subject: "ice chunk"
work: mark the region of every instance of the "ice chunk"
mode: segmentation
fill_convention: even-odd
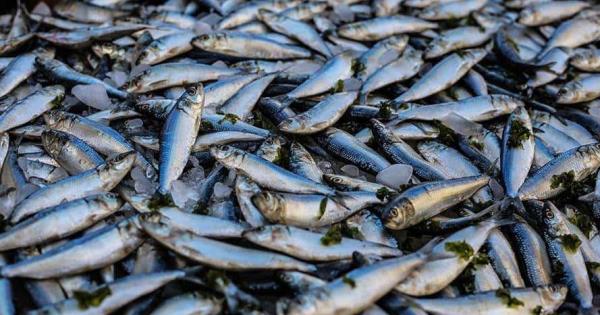
[[[127,75],[126,73],[122,71],[115,70],[113,71],[107,73],[107,74],[115,83],[117,87],[121,87],[122,86],[126,83],[127,79]]]
[[[215,62],[212,65],[212,66],[224,68],[228,68],[227,64],[223,61],[221,60],[219,60]]]
[[[126,36],[117,39],[113,41],[113,43],[119,46],[123,47],[132,46],[136,44],[136,41],[132,38],[128,36]]]
[[[325,161],[319,161],[317,164],[317,165],[322,172],[328,174],[333,173],[332,165],[331,162]]]
[[[193,32],[197,35],[207,34],[212,32],[212,28],[210,24],[207,23],[202,21],[199,21],[195,23]]]
[[[344,91],[356,91],[360,90],[362,83],[359,79],[355,78],[351,78],[344,80]]]
[[[157,185],[149,180],[145,175],[144,170],[140,167],[136,165],[131,172],[131,176],[134,181],[134,188],[137,193],[153,194],[157,187]]]
[[[341,167],[341,171],[345,173],[347,176],[356,178],[357,177],[359,176],[359,169],[358,167],[354,165],[349,164],[347,165],[343,165],[345,166]]]
[[[32,14],[36,14],[46,16],[51,16],[52,14],[50,7],[43,1],[39,1],[38,3],[31,12]]]
[[[351,22],[355,19],[354,13],[349,6],[348,6],[344,4],[339,4],[334,6],[334,11],[337,16],[341,21],[346,22]]]
[[[217,182],[214,187],[213,194],[214,198],[221,200],[224,199],[228,198],[232,192],[232,189],[226,185],[220,182]]]
[[[391,188],[397,189],[401,186],[407,184],[412,176],[413,169],[412,166],[404,164],[395,164],[386,168],[378,173],[376,177],[376,181],[381,184],[385,185]]]
[[[589,103],[588,104],[588,113],[593,116],[597,118],[600,118],[600,100],[595,100]]]
[[[210,26],[216,25],[221,19],[222,19],[220,15],[213,13],[211,13],[201,18],[199,21],[205,23]]]
[[[204,180],[205,176],[204,170],[202,166],[200,166],[197,160],[194,156],[190,156],[189,160],[194,167],[192,168],[182,176],[182,180],[187,183],[188,183],[193,186],[198,187],[202,184],[202,180]]]
[[[492,178],[489,183],[489,186],[492,192],[493,196],[495,200],[499,200],[503,198],[505,193],[503,188],[497,180]]]
[[[102,110],[108,109],[112,107],[112,103],[108,97],[106,90],[104,86],[100,84],[93,84],[89,85],[77,85],[73,87],[71,91],[73,95],[83,103],[89,106],[97,109]]]
[[[172,183],[171,190],[171,194],[174,202],[179,208],[184,208],[191,203],[193,203],[199,199],[198,191],[192,187],[181,180],[177,180]]]

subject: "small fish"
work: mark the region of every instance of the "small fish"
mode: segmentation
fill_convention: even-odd
[[[382,257],[393,257],[402,255],[401,250],[383,245],[342,237],[339,243],[330,244],[323,241],[326,236],[325,234],[311,232],[303,229],[282,225],[267,225],[244,232],[243,237],[247,240],[257,245],[273,250],[284,253],[297,258],[308,261],[332,261],[351,258],[354,251],[366,255],[376,255]]]
[[[383,221],[386,227],[397,230],[403,229],[417,224],[442,212],[452,206],[467,199],[484,186],[488,184],[490,178],[484,175],[454,179],[425,183],[408,189],[392,199],[382,210],[383,216]],[[434,201],[430,196],[435,196]]]
[[[287,44],[283,44],[261,35],[254,35],[246,33],[230,32],[216,32],[214,33],[201,35],[192,41],[193,46],[205,51],[231,57],[267,59],[273,60],[282,59],[288,59],[307,58],[311,56],[311,52],[303,47]]]
[[[169,114],[161,133],[160,146],[160,158],[159,192],[165,194],[170,191],[172,182],[178,178],[182,173],[187,162],[198,133],[200,129],[202,112],[204,104],[204,90],[202,84],[188,87],[185,93],[180,97]]]
[[[437,28],[437,24],[414,17],[403,15],[393,15],[395,16],[378,17],[368,20],[346,24],[338,28],[337,33],[341,36],[349,39],[361,41],[376,41],[394,35],[406,33],[416,33]]]
[[[295,193],[302,193],[307,194],[314,193],[333,194],[333,189],[322,184],[316,183],[282,168],[264,159],[250,153],[228,146],[213,146],[210,150],[213,157],[226,167],[241,172],[258,184],[266,188],[268,188]]]
[[[446,89],[462,78],[471,68],[474,65],[484,58],[487,53],[484,49],[472,49],[453,54],[443,59],[432,68],[414,84],[413,84],[409,90],[394,99],[394,103],[400,104],[424,98]]]

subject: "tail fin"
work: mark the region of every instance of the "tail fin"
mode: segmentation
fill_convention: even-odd
[[[282,107],[280,108],[284,108],[290,106],[295,100],[294,98],[287,95],[280,95],[273,98],[277,100],[281,103]]]
[[[579,197],[578,200],[584,202],[595,202],[600,201],[600,195],[598,192],[594,191],[594,192],[589,193]]]
[[[359,96],[359,104],[362,105],[366,105],[367,101],[368,94],[366,94],[360,93]]]
[[[500,213],[502,213],[506,215],[514,213],[513,212],[513,210],[516,210],[516,212],[522,215],[527,215],[526,210],[524,205],[519,197],[506,197],[502,201],[500,210],[501,209]]]

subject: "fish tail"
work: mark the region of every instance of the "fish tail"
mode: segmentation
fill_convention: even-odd
[[[296,99],[287,95],[281,95],[273,98],[277,100],[281,103],[282,107],[280,108],[284,108],[290,106],[295,100]]]
[[[367,93],[360,93],[359,98],[359,104],[364,105],[367,103],[367,99],[368,95]]]
[[[525,216],[527,215],[524,204],[523,204],[522,200],[518,197],[505,197],[501,202],[500,210],[499,214],[500,213],[507,216],[512,215],[515,211],[520,214]]]

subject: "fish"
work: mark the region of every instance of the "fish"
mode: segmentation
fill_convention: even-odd
[[[26,217],[34,214],[45,208],[57,205],[64,201],[69,201],[112,190],[128,173],[133,165],[135,158],[135,153],[129,152],[117,156],[94,168],[79,174],[64,179],[54,183],[36,191],[18,204],[13,211],[11,218],[11,223],[17,223]]]
[[[160,143],[159,192],[165,194],[170,191],[172,182],[178,178],[182,173],[187,162],[201,125],[201,119],[204,102],[204,92],[203,85],[201,84],[187,88],[185,93],[179,98],[169,114],[161,133]]]
[[[225,166],[225,167],[241,171],[256,183],[264,187],[295,193],[317,193],[332,194],[335,192],[331,188],[304,178],[280,167],[262,158],[247,152],[226,145],[212,146],[210,150],[212,156]]]
[[[364,255],[376,255],[382,257],[391,257],[403,255],[401,251],[397,249],[383,245],[362,241],[342,237],[339,243],[332,242],[333,244],[327,242],[326,234],[316,233],[294,227],[282,225],[267,225],[246,231],[242,235],[247,240],[259,246],[284,253],[297,258],[308,261],[331,261],[351,258],[354,252],[359,252]]]
[[[519,190],[527,178],[530,169],[534,158],[534,150],[535,142],[533,138],[532,125],[529,115],[523,107],[519,107],[509,117],[502,136],[502,155],[501,157],[503,181],[505,185],[506,194],[509,198],[513,198],[517,197]]]
[[[438,63],[419,79],[410,89],[393,100],[394,104],[400,104],[421,99],[441,91],[452,85],[462,78],[471,68],[475,64],[485,57],[487,53],[484,49],[474,49],[470,50],[465,50],[448,56]]]
[[[268,191],[263,191],[251,197],[252,202],[261,212],[266,219],[272,222],[292,225],[300,227],[321,227],[333,224],[339,222],[360,210],[370,206],[382,204],[382,200],[373,192],[355,191],[357,192],[340,192],[334,197],[316,194],[311,195],[307,194],[293,194]]]
[[[382,210],[383,215],[382,219],[386,227],[397,230],[403,229],[412,226],[436,215],[440,213],[463,200],[467,199],[484,186],[488,184],[490,178],[485,175],[478,175],[469,177],[429,182],[407,189],[389,201]],[[430,198],[435,194],[434,201]]]

